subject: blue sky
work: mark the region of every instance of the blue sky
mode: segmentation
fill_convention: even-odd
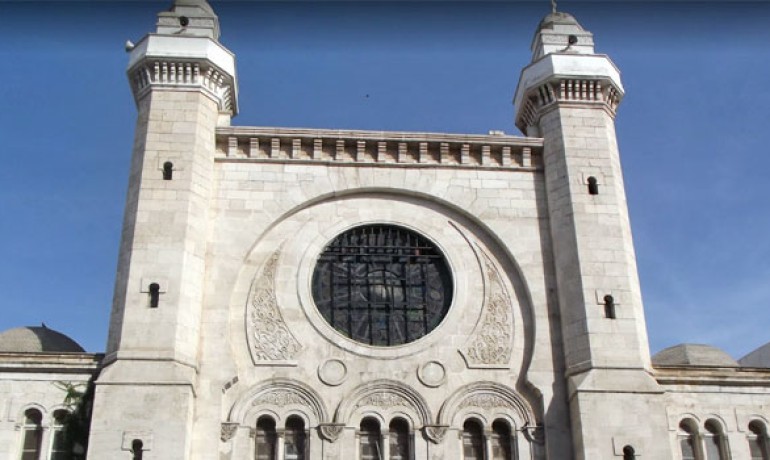
[[[594,33],[598,51],[609,55],[621,70],[627,94],[618,112],[617,125],[652,351],[681,342],[711,343],[737,358],[770,340],[770,186],[766,177],[770,167],[770,2],[560,2],[560,9],[574,14],[584,27]],[[125,40],[137,41],[154,27],[156,13],[171,2],[102,2],[0,2],[0,137],[4,160],[0,169],[0,287],[2,294],[0,329],[43,323],[72,336],[91,352],[104,350],[136,112],[125,75]],[[538,21],[551,9],[548,1],[526,2],[248,2],[212,2],[220,17],[223,42],[237,55],[241,112],[233,124],[246,125],[484,133],[494,128],[515,134],[511,101],[521,68],[530,61],[529,44]]]

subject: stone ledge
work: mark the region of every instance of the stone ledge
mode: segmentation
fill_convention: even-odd
[[[501,134],[477,135],[434,133],[301,129],[293,128],[223,127],[217,129],[217,159],[226,159],[336,164],[377,164],[391,166],[426,166],[519,169],[533,170],[542,168],[542,139],[502,135]]]

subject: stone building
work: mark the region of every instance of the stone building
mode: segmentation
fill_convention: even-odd
[[[52,350],[19,346],[10,335],[41,331],[31,328],[0,333],[0,397],[4,398],[0,453],[11,459],[57,458],[54,446],[61,392],[51,381],[85,382],[98,372],[88,451],[89,459],[613,459],[767,459],[770,388],[768,350],[758,349],[739,364],[716,348],[683,344],[650,356],[614,124],[615,113],[624,93],[619,72],[608,56],[594,52],[593,36],[567,13],[551,13],[538,24],[532,45],[532,62],[522,72],[514,100],[516,125],[526,137],[499,134],[479,135],[242,127],[230,124],[239,109],[235,56],[220,43],[218,18],[205,0],[177,0],[171,9],[159,14],[157,27],[130,50],[128,75],[138,114],[108,346],[104,356],[86,354],[68,342]]]

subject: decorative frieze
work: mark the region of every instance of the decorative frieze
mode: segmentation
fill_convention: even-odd
[[[217,156],[220,161],[257,161],[300,162],[307,163],[322,162],[327,164],[342,163],[364,163],[397,166],[423,167],[427,166],[480,168],[537,169],[541,166],[542,139],[500,135],[474,136],[447,134],[430,134],[416,133],[283,129],[248,127],[219,127],[217,131]]]

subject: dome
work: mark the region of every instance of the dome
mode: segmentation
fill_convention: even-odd
[[[546,28],[550,29],[554,29],[554,25],[562,25],[575,26],[581,30],[582,28],[575,18],[571,14],[559,11],[550,13],[544,17],[541,21],[538,26],[538,30]]]
[[[710,345],[696,344],[681,344],[664,349],[652,357],[652,361],[654,365],[667,366],[700,366],[723,367],[739,367],[738,362],[724,351]]]
[[[742,358],[739,359],[739,363],[744,367],[770,368],[770,342],[764,345],[751,352]]]
[[[43,353],[47,352],[56,353],[81,353],[86,351],[80,345],[66,335],[42,325],[40,326],[21,327],[7,330],[0,334],[0,352],[33,353]]]

